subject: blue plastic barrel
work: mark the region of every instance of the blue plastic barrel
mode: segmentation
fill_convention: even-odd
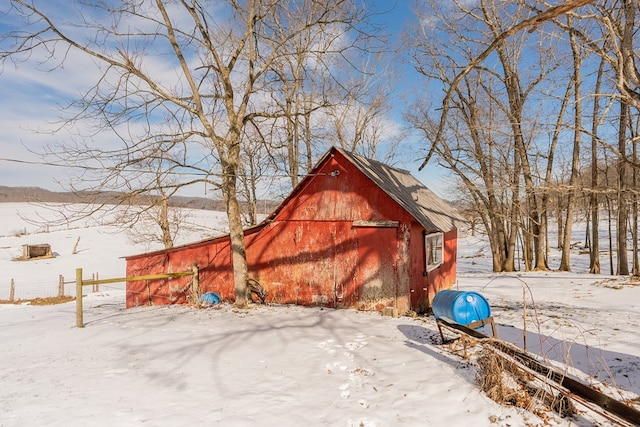
[[[199,298],[202,302],[214,305],[220,303],[220,299],[219,295],[213,292],[209,292],[204,294]]]
[[[442,290],[436,294],[433,300],[432,305],[434,316],[438,319],[446,319],[451,320],[461,325],[467,325],[473,322],[486,319],[491,316],[491,309],[487,300],[480,293],[469,291]]]

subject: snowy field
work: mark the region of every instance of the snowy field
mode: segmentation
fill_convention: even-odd
[[[65,294],[75,296],[75,270],[82,267],[85,279],[96,275],[100,278],[121,277],[125,275],[125,261],[122,257],[164,248],[158,241],[135,242],[142,229],[153,228],[148,222],[142,221],[131,229],[119,227],[118,212],[108,207],[99,211],[91,217],[75,220],[65,220],[72,217],[82,209],[76,207],[64,208],[60,205],[33,205],[25,203],[0,203],[0,264],[3,275],[0,279],[0,299],[8,299],[11,279],[15,282],[15,299],[57,296],[59,276],[63,276],[65,282],[73,282],[65,285]],[[184,210],[183,221],[176,245],[198,241],[227,232],[226,215],[222,212],[198,210]],[[21,256],[23,252],[22,245],[50,244],[55,258],[26,262],[12,260]],[[124,285],[108,285],[112,288],[124,289]]]
[[[584,426],[612,424],[584,410],[570,420],[549,413],[541,415],[497,404],[478,391],[475,369],[441,343],[433,317],[383,317],[376,313],[283,306],[257,306],[238,311],[227,305],[202,310],[179,306],[124,308],[124,293],[122,285],[103,285],[98,293],[87,290],[83,329],[75,328],[75,302],[45,306],[0,304],[0,427],[69,425],[80,426],[406,426]],[[505,275],[491,273],[488,244],[478,237],[462,236],[459,243],[458,289],[480,291],[490,302],[500,337],[542,355],[568,372],[619,399],[637,404],[640,393],[640,286],[626,279],[585,274],[588,255],[572,254],[577,266],[575,273],[541,272]],[[97,273],[102,278],[125,276],[124,256],[160,248],[159,244],[133,244],[130,236],[102,219],[45,227],[32,219],[54,214],[28,204],[0,204],[0,300],[8,298],[10,281],[14,278],[16,298],[56,295],[59,275],[72,282],[76,268],[83,268],[85,278]],[[191,229],[178,243],[199,240],[225,229],[223,213],[191,211]],[[11,261],[22,254],[22,244],[50,243],[56,258],[34,261]],[[73,295],[74,287],[71,283],[64,293]]]

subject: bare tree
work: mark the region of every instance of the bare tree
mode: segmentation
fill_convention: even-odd
[[[176,236],[183,227],[188,215],[179,208],[170,208],[170,197],[166,193],[160,196],[160,200],[151,200],[145,205],[146,209],[141,210],[139,203],[132,206],[135,211],[136,221],[132,222],[130,213],[126,211],[117,217],[117,223],[131,230],[131,240],[135,243],[147,243],[159,241],[168,249],[174,246]],[[157,228],[150,227],[149,224],[156,224]]]
[[[630,192],[625,180],[636,175],[624,172],[629,166],[638,167],[633,157],[626,154],[626,147],[629,141],[624,128],[627,122],[624,105],[635,108],[640,107],[640,71],[638,65],[636,26],[637,0],[607,1],[600,3],[587,0],[568,0],[552,7],[546,1],[522,1],[517,3],[536,14],[531,17],[524,16],[521,20],[494,33],[493,41],[487,41],[485,49],[469,58],[466,65],[460,62],[454,76],[444,80],[446,92],[442,102],[438,123],[429,129],[432,134],[426,155],[421,167],[427,164],[434,155],[440,155],[448,149],[438,146],[450,137],[452,117],[456,115],[452,110],[459,108],[456,102],[460,89],[467,81],[467,76],[482,69],[486,60],[494,55],[500,56],[500,49],[508,39],[517,36],[522,37],[526,29],[530,34],[550,21],[568,33],[572,30],[576,39],[580,41],[585,49],[602,58],[602,63],[609,67],[617,92],[622,104],[619,124],[618,146],[607,144],[597,135],[598,127],[605,115],[599,112],[599,107],[595,101],[592,131],[592,180],[591,215],[593,231],[591,269],[594,273],[600,270],[597,260],[597,234],[598,218],[597,211],[599,203],[597,193],[605,194],[608,205],[612,207],[610,190],[616,187],[599,188],[597,149],[597,145],[605,146],[619,158],[618,176],[619,190],[616,196],[619,252],[618,269],[619,274],[626,274],[626,247],[627,199]],[[563,22],[559,17],[570,13],[574,24],[578,19],[599,23],[601,31],[588,33]],[[524,182],[528,197],[526,201],[528,208],[535,207],[535,188],[528,176],[528,166],[523,164]],[[422,21],[434,25],[440,17],[430,17]],[[518,143],[515,148],[524,154],[523,145]],[[598,88],[595,92],[596,97],[602,96]],[[461,6],[457,1],[451,9]],[[520,156],[521,161],[527,161],[526,157]],[[520,167],[518,163],[514,160],[514,167]],[[607,68],[600,66],[600,73]],[[600,87],[600,77],[596,86]],[[532,224],[537,223],[532,216]],[[578,129],[578,123],[573,126]]]
[[[331,64],[336,63],[335,37],[339,35],[325,31],[321,26],[311,31],[302,32],[286,40],[273,40],[273,43],[282,43],[288,54],[278,58],[272,64],[271,71],[277,84],[270,96],[280,113],[269,124],[276,132],[270,132],[268,144],[271,155],[277,158],[276,165],[285,170],[291,181],[291,189],[298,184],[300,175],[311,169],[313,160],[313,146],[316,132],[311,119],[313,113],[326,106],[326,92],[335,76],[331,71]],[[278,20],[274,23],[281,28],[290,22],[303,21],[320,12],[325,5],[313,2],[300,2],[299,6],[287,10],[282,20]]]
[[[609,43],[600,47],[596,47],[591,39],[585,36],[585,42],[604,58],[611,66],[615,73],[615,83],[617,88],[627,104],[640,108],[640,73],[637,62],[638,60],[634,46],[637,41],[635,36],[636,30],[636,14],[639,6],[637,0],[622,0],[621,2],[615,1],[608,2],[598,7],[598,14],[588,15],[586,19],[596,19],[601,25],[603,33],[608,39]]]
[[[558,229],[558,237],[562,236],[563,223],[560,206],[562,198],[558,186],[554,181],[555,160],[557,148],[562,131],[565,126],[564,121],[564,117],[568,107],[573,86],[571,79],[567,84],[555,122],[552,132],[551,140],[548,149],[548,154],[543,186],[545,190],[542,195],[541,201],[542,205],[542,226],[545,236],[545,257],[548,259],[550,248],[548,228],[549,224],[549,214],[551,209],[550,200],[553,200],[553,195],[557,199],[558,205],[557,213],[556,217]],[[561,241],[557,244],[561,248]]]
[[[388,142],[389,130],[384,127],[386,116],[390,110],[389,102],[391,83],[384,65],[385,59],[383,53],[386,37],[382,28],[376,27],[376,37],[364,37],[359,51],[355,51],[348,55],[335,49],[335,36],[319,28],[314,31],[308,31],[286,41],[286,49],[290,53],[273,62],[272,73],[277,84],[271,98],[282,113],[269,123],[274,131],[269,134],[268,146],[276,164],[289,176],[292,188],[297,185],[301,176],[312,168],[318,155],[331,145],[336,145],[351,151],[373,157],[380,157],[376,151],[383,142]],[[279,25],[291,21],[300,21],[315,13],[320,5],[315,2],[300,2],[298,7],[288,11],[286,18],[279,21]],[[385,154],[393,154],[394,144],[387,144]],[[379,13],[374,7],[367,12],[373,14]]]
[[[583,117],[582,108],[582,84],[581,69],[583,61],[583,56],[577,43],[576,36],[574,31],[570,31],[569,34],[573,63],[573,74],[572,78],[574,99],[574,131],[573,146],[569,184],[567,199],[566,213],[562,247],[562,252],[559,270],[564,271],[571,271],[570,261],[572,228],[578,190],[577,188],[579,175],[580,149],[583,131],[582,124]],[[567,17],[568,25],[572,29],[572,17]]]
[[[600,97],[605,61],[601,58],[598,69],[594,91],[593,110],[591,133],[591,162],[590,201],[590,214],[592,227],[592,231],[590,248],[590,273],[599,275],[601,271],[599,251],[600,242],[599,235],[599,200],[598,192],[597,190],[599,186],[598,145],[599,140],[598,135],[598,131],[601,113],[600,110]]]
[[[325,141],[349,151],[371,158],[377,158],[389,163],[393,162],[399,142],[402,138],[401,131],[392,128],[392,124],[387,119],[391,106],[393,73],[391,69],[382,68],[383,56],[379,55],[372,59],[364,58],[362,64],[357,67],[357,72],[344,68],[342,83],[334,86],[330,94],[330,104],[325,110],[326,123],[325,128]]]
[[[265,176],[272,172],[271,164],[268,154],[268,149],[265,147],[263,138],[258,127],[254,128],[248,127],[242,142],[242,157],[240,179],[240,184],[241,188],[239,192],[246,207],[243,211],[245,218],[244,223],[251,226],[258,224],[258,198],[259,186],[265,182]]]
[[[495,48],[504,74],[503,82],[508,99],[508,108],[506,112],[511,127],[514,144],[514,152],[517,157],[516,161],[521,168],[527,204],[528,219],[530,224],[530,234],[533,241],[534,269],[543,270],[547,268],[545,258],[543,229],[541,227],[541,197],[538,190],[538,186],[535,181],[534,168],[529,159],[529,145],[525,138],[523,126],[525,115],[524,110],[528,95],[536,85],[545,78],[546,70],[543,66],[539,75],[526,86],[522,83],[522,76],[518,69],[518,63],[520,59],[520,54],[518,50],[509,47],[512,45],[505,42],[496,44]],[[483,14],[489,25],[494,39],[498,39],[505,30],[502,20],[493,2],[488,2],[481,1],[481,6]]]
[[[526,9],[488,0],[477,3],[457,3],[445,6],[433,1],[424,8],[425,16],[421,22],[428,24],[408,37],[415,50],[414,56],[419,72],[448,89],[442,110],[435,110],[428,104],[420,106],[422,114],[410,113],[410,121],[430,143],[427,159],[436,153],[440,162],[458,175],[470,191],[479,193],[473,198],[481,205],[478,210],[486,213],[485,225],[494,253],[494,271],[513,271],[516,252],[516,236],[523,231],[525,265],[527,269],[546,269],[540,178],[537,173],[538,166],[530,160],[550,158],[549,148],[542,143],[536,132],[540,118],[537,112],[544,109],[534,101],[545,102],[534,95],[541,90],[540,83],[559,66],[545,39],[537,36],[530,46],[524,38],[491,43],[513,22],[517,20]],[[495,65],[470,69],[465,73],[458,73],[489,43],[495,52]],[[539,65],[526,74],[522,72],[523,56],[530,62],[532,55],[537,55]],[[458,42],[454,47],[450,42],[453,38]]]
[[[616,201],[618,261],[618,274],[628,274],[628,265],[626,244],[627,232],[629,190],[628,183],[630,166],[637,167],[627,153],[627,127],[630,127],[628,108],[640,106],[640,74],[637,63],[638,59],[634,47],[638,42],[636,34],[636,17],[638,6],[637,0],[625,0],[621,1],[609,1],[594,5],[592,9],[584,11],[576,11],[574,18],[598,24],[600,32],[587,32],[562,23],[554,17],[552,21],[566,31],[574,31],[578,39],[583,43],[584,47],[600,58],[602,63],[599,73],[603,72],[605,63],[609,68],[610,79],[619,93],[612,96],[619,98],[620,112],[618,123],[618,145],[608,144],[593,135],[592,149],[592,192],[591,199],[593,232],[591,272],[600,271],[593,250],[597,242],[597,225],[598,193],[606,192],[610,189],[616,189]],[[616,186],[603,188],[596,191],[594,187],[598,181],[597,170],[596,148],[593,144],[597,141],[618,158],[618,177]],[[598,89],[595,96],[601,96]],[[608,203],[611,195],[607,193]],[[594,116],[594,126],[597,121]]]
[[[450,170],[461,179],[465,190],[469,192],[473,201],[475,210],[479,213],[491,245],[494,271],[513,271],[514,267],[519,206],[519,173],[516,166],[510,160],[512,149],[508,139],[502,137],[497,117],[498,113],[491,103],[483,103],[479,100],[487,99],[484,87],[491,88],[491,84],[482,82],[482,75],[478,73],[470,73],[463,81],[452,102],[455,107],[451,116],[452,120],[447,132],[447,142],[440,145],[436,150],[440,165]],[[433,136],[436,125],[430,115],[428,106],[420,105],[412,108],[406,119],[427,139]],[[432,71],[425,67],[421,71],[428,75],[444,79],[446,75],[445,63],[437,61],[436,55],[428,62],[438,67]],[[430,43],[427,49],[435,49],[434,44]]]
[[[616,230],[617,236],[617,275],[628,275],[629,271],[627,251],[627,231],[628,209],[627,202],[628,198],[627,193],[627,178],[628,164],[626,158],[627,129],[629,121],[629,107],[626,101],[623,99],[620,104],[620,109],[618,135],[618,150],[620,154],[618,162],[618,182]]]
[[[449,103],[456,90],[458,85],[463,78],[473,70],[481,66],[482,62],[486,60],[496,49],[500,45],[510,37],[519,33],[525,30],[534,31],[538,26],[547,21],[551,21],[564,14],[572,11],[577,8],[593,3],[595,0],[567,0],[561,4],[549,8],[536,14],[535,16],[524,19],[501,33],[479,54],[471,59],[465,67],[457,73],[451,83],[448,87],[444,98],[442,102],[442,111],[434,139],[435,143],[431,146],[419,169],[424,168],[429,161],[442,137],[446,126],[448,112],[450,108]],[[430,23],[434,19],[426,19],[425,22]]]
[[[335,55],[344,55],[369,35],[360,10],[347,0],[313,2],[317,9],[302,20],[288,22],[284,27],[276,24],[286,16],[287,10],[301,3],[281,0],[208,1],[204,0],[123,0],[118,3],[73,1],[64,4],[68,8],[61,15],[59,5],[44,1],[10,0],[4,12],[20,23],[14,30],[2,35],[1,61],[28,61],[42,59],[51,68],[62,67],[75,56],[90,58],[98,67],[95,84],[68,108],[62,126],[69,127],[76,123],[94,126],[84,137],[111,131],[121,148],[87,146],[80,159],[70,157],[73,149],[67,150],[67,159],[80,161],[84,167],[91,160],[99,177],[96,185],[107,182],[147,193],[158,192],[157,183],[132,166],[143,164],[150,154],[169,151],[174,154],[163,157],[171,163],[168,169],[184,178],[168,186],[174,188],[205,182],[221,189],[229,222],[236,303],[240,308],[247,304],[247,270],[241,212],[238,193],[238,176],[241,170],[241,143],[247,124],[258,117],[272,117],[277,113],[263,94],[272,88],[271,70],[275,62],[288,53],[285,43],[301,34],[318,30],[334,41],[330,46]]]
[[[638,247],[638,241],[639,237],[638,228],[639,223],[638,218],[639,213],[638,210],[638,168],[634,167],[632,170],[631,185],[634,190],[631,195],[631,222],[632,228],[631,232],[632,238],[632,265],[631,274],[636,277],[640,275],[640,255]],[[631,160],[634,165],[638,165],[638,153],[637,151],[639,123],[637,114],[631,130],[632,152],[632,158]]]

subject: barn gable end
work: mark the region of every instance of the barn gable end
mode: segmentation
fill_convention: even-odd
[[[458,214],[407,172],[332,148],[269,217],[258,226],[246,232],[245,239],[249,276],[259,281],[269,291],[267,302],[378,310],[395,306],[401,313],[409,310],[424,311],[438,289],[450,286],[455,280],[456,225],[462,221]],[[234,300],[234,295],[228,235],[182,247],[127,258],[127,276],[178,270],[196,262],[200,266],[200,292],[217,292],[224,300]],[[153,289],[162,296],[144,299],[145,288],[130,282],[127,289],[127,307],[150,301],[154,304],[184,302],[187,296],[179,293],[180,286]],[[444,263],[435,271],[426,271],[424,235],[435,232],[443,233]]]

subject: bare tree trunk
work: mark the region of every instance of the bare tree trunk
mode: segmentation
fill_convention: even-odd
[[[638,242],[638,197],[637,192],[633,192],[632,196],[632,250],[633,256],[632,269],[631,274],[637,277],[640,273]],[[637,143],[634,137],[633,148],[633,164],[634,164],[632,177],[633,181],[633,188],[638,189],[638,183],[637,162],[638,158],[637,153]]]
[[[547,262],[548,262],[550,255],[550,248],[549,227],[549,219],[548,204],[546,204],[544,221],[545,239],[545,251]]]
[[[531,236],[533,240],[535,258],[533,268],[537,270],[545,270],[546,266],[543,239],[541,235],[541,228],[539,199],[533,179],[531,166],[528,157],[528,152],[522,128],[525,97],[521,89],[520,75],[513,65],[515,59],[506,52],[504,46],[501,44],[495,47],[503,69],[504,77],[504,83],[508,100],[509,109],[507,112],[510,122],[514,144],[514,152],[517,157],[523,175],[525,191],[531,230]],[[494,22],[483,2],[483,12],[496,38],[501,32]]]
[[[168,203],[169,201],[167,196],[163,195],[161,199],[161,203],[160,216],[158,220],[162,233],[162,240],[165,248],[172,248],[174,244],[172,236],[171,231],[168,214]]]
[[[632,202],[631,206],[632,212],[632,225],[631,232],[633,248],[633,263],[631,269],[631,274],[637,277],[640,273],[640,267],[638,257],[638,195],[635,191],[632,196]],[[638,179],[637,166],[633,168],[633,188],[638,189]],[[637,164],[638,159],[637,144],[634,140],[633,147],[633,163]]]
[[[299,181],[299,151],[298,144],[300,143],[297,134],[298,127],[297,123],[298,121],[297,112],[294,112],[294,104],[293,99],[297,92],[287,91],[289,83],[284,75],[282,78],[285,91],[285,123],[286,137],[288,172],[291,182],[291,187],[295,188]],[[298,91],[298,85],[302,84],[297,75],[291,83],[294,90]]]
[[[553,173],[556,150],[560,136],[561,130],[564,126],[564,116],[569,103],[573,84],[570,80],[566,87],[560,108],[557,116],[549,149],[544,182],[546,190],[542,193],[542,212],[543,230],[545,237],[545,257],[547,268],[550,251],[550,242],[548,230],[548,220],[551,201],[554,193],[550,190],[553,185]],[[559,209],[557,216],[559,225],[561,223]],[[558,239],[563,234],[558,233]]]
[[[631,184],[632,190],[630,196],[631,216],[630,220],[632,245],[632,263],[631,274],[636,277],[640,272],[638,242],[638,165],[637,141],[639,126],[639,120],[637,116],[634,124],[630,126],[630,138],[632,146],[631,161]]]
[[[591,246],[591,220],[589,207],[587,207],[587,211],[585,217],[585,221],[586,225],[585,230],[585,243],[584,247],[586,248],[590,248]]]
[[[518,231],[518,220],[517,218],[519,214],[519,200],[517,196],[513,203],[512,215],[508,223],[509,225],[509,231],[506,237],[506,245],[505,256],[502,267],[502,271],[507,272],[511,272],[515,271],[515,262]]]
[[[305,151],[305,154],[303,158],[304,162],[305,170],[310,171],[313,167],[313,141],[312,122],[311,113],[307,112],[304,116],[303,139]]]
[[[229,150],[228,157],[222,160],[223,173],[222,182],[222,188],[229,225],[235,294],[235,306],[241,308],[246,307],[248,300],[246,283],[248,275],[244,237],[244,232],[242,222],[241,210],[238,202],[237,189],[237,178],[238,164],[240,156],[239,149],[239,144],[237,144],[237,148]]]
[[[298,142],[291,140],[288,145],[289,170],[289,174],[291,181],[292,188],[294,188],[298,185],[300,172],[299,171],[299,159]]]
[[[608,234],[609,254],[610,274],[614,276],[614,267],[613,254],[614,250],[613,239],[613,232],[612,228],[613,220],[612,216],[613,216],[612,212],[613,208],[611,199],[607,194],[606,199],[607,203],[608,223]]]
[[[580,69],[582,61],[574,30],[570,32],[570,39],[572,51],[574,72],[573,77],[575,107],[574,124],[574,139],[569,187],[567,199],[567,206],[561,260],[559,268],[560,271],[570,271],[571,236],[576,200],[577,187],[579,176],[580,146],[582,142],[582,90],[581,92],[582,81]],[[568,25],[572,28],[572,19],[568,16]]]
[[[521,229],[522,231],[522,257],[524,261],[525,265],[525,271],[531,271],[533,263],[534,256],[533,255],[533,241],[531,232],[530,227],[530,221],[526,217],[522,219]]]
[[[591,274],[601,274],[599,250],[599,199],[597,190],[599,186],[598,177],[598,126],[600,114],[599,107],[599,96],[601,89],[605,60],[601,59],[598,71],[596,83],[594,90],[594,99],[592,124],[591,133],[591,187],[590,200],[592,232],[590,251],[590,265],[589,269]]]
[[[628,104],[622,99],[620,107],[620,113],[618,143],[619,156],[618,163],[618,183],[616,228],[617,232],[617,274],[627,276],[629,272],[627,250],[627,223],[628,217],[627,196],[626,191],[627,187],[626,183],[627,179],[626,138],[626,133],[628,122]]]
[[[563,241],[562,236],[564,236],[564,216],[565,218],[564,209],[564,199],[561,193],[559,191],[557,194],[557,209],[556,213],[557,223],[557,245],[558,249],[563,250]]]
[[[520,157],[515,151],[513,154],[513,170],[510,179],[510,187],[512,190],[512,197],[510,210],[505,227],[506,231],[504,238],[504,258],[501,272],[511,272],[515,271],[515,262],[518,236],[520,227],[520,218],[522,210],[522,203],[519,195],[520,191],[520,175],[522,166]],[[502,222],[502,217],[498,219]]]

